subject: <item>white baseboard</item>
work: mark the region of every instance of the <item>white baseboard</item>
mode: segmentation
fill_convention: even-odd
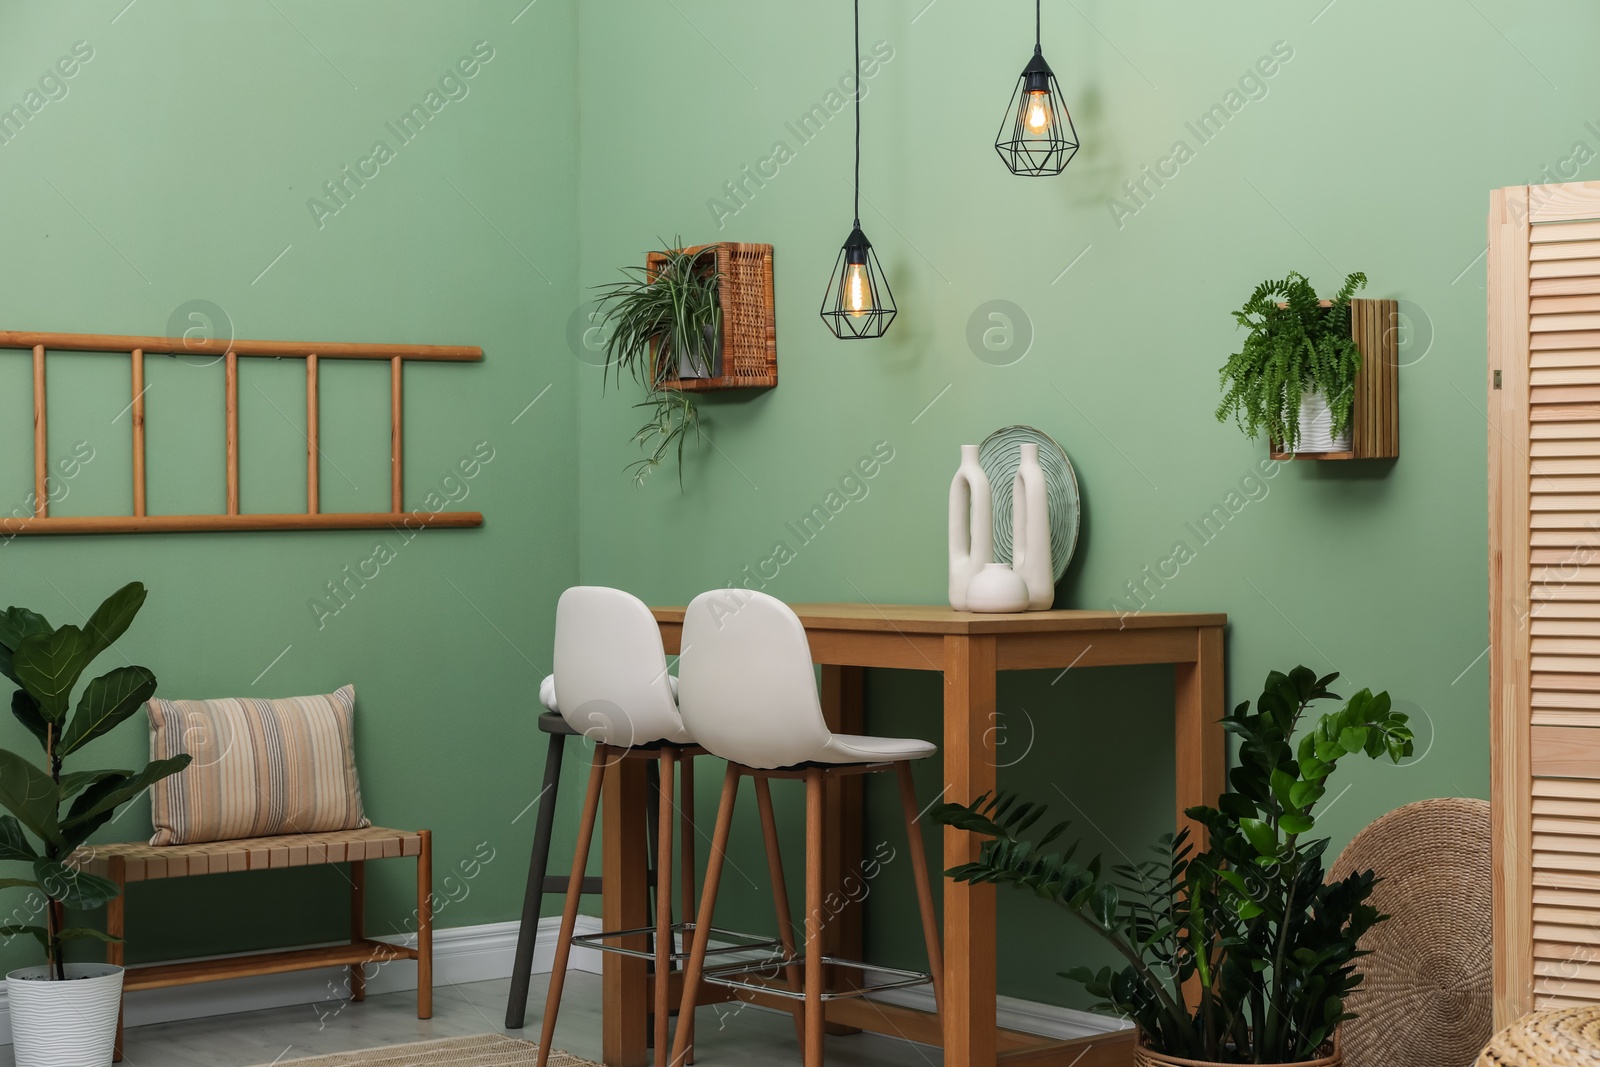
[[[286,974],[245,978],[128,993],[125,1006],[125,1025],[136,1026],[299,1005],[317,1013],[338,1012],[348,999],[347,968],[336,967]],[[507,978],[512,974],[519,923],[507,922],[436,930],[434,936],[435,986]],[[1118,1019],[1001,996],[997,1018],[1002,1027],[1065,1039],[1122,1029]],[[417,987],[415,962],[398,961],[381,965],[366,985],[370,994],[410,991]],[[540,921],[534,961],[534,973],[547,973],[551,968],[560,922],[555,916]],[[880,999],[929,1011],[934,1007],[931,989],[910,989],[885,992]],[[568,970],[600,974],[600,952],[578,947],[570,957]],[[0,1044],[11,1042],[9,1007],[4,986],[0,983]],[[600,932],[600,920],[580,915],[576,932],[581,935]],[[394,943],[414,943],[414,938],[383,938]]]

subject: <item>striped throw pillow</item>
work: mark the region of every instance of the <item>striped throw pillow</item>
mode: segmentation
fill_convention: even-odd
[[[151,729],[151,759],[170,758],[186,752],[194,758],[187,768],[152,787],[153,845],[170,845],[361,828],[372,825],[364,816],[353,748],[354,687],[348,685],[329,695],[278,699],[150,700],[147,705]]]

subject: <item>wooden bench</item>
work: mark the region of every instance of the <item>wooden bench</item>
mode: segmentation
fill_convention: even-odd
[[[142,842],[84,846],[71,859],[76,866],[125,886],[135,882],[208,874],[349,863],[350,891],[350,943],[127,968],[123,991],[176,986],[201,982],[349,965],[352,1000],[365,1000],[364,965],[414,958],[418,966],[418,1019],[432,1016],[431,834],[427,830],[407,831],[373,827],[364,829],[246,839],[188,845],[152,846]],[[415,856],[417,863],[417,943],[415,948],[368,939],[365,935],[365,861]],[[120,938],[124,935],[126,899],[122,894],[107,906],[107,933]],[[107,945],[107,962],[123,966],[125,946],[120,942]],[[122,1023],[119,1017],[115,1059],[122,1060]]]

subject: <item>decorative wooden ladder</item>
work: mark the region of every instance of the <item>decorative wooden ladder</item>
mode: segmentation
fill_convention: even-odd
[[[34,514],[28,518],[0,518],[0,536],[164,532],[266,531],[437,527],[462,528],[482,526],[483,518],[479,512],[406,512],[403,496],[403,364],[410,360],[454,362],[480,361],[484,356],[480,347],[259,341],[0,331],[0,349],[33,350]],[[53,517],[49,515],[45,354],[50,350],[131,354],[133,510],[132,516]],[[226,513],[218,515],[148,515],[146,497],[144,355],[219,355],[225,360],[226,402]],[[322,359],[388,360],[391,368],[391,507],[388,512],[327,514],[320,511],[318,369]],[[303,514],[241,514],[239,485],[238,364],[239,357],[302,358],[306,366],[307,509]]]

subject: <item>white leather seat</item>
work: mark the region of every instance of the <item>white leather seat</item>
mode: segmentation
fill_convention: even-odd
[[[688,607],[684,621],[679,669],[681,717],[698,745],[717,756],[751,768],[772,769],[809,763],[848,764],[915,760],[936,754],[937,746],[924,740],[835,734],[827,726],[818,695],[810,652],[803,625],[787,604],[763,593],[722,588],[701,594]]]
[[[647,605],[627,592],[607,587],[578,586],[567,589],[557,601],[554,673],[540,687],[540,699],[549,709],[559,712],[574,730],[599,744],[627,749],[659,742],[687,744],[692,742],[678,709],[675,681],[669,674],[659,628]],[[556,700],[555,677],[560,679],[560,700]]]

